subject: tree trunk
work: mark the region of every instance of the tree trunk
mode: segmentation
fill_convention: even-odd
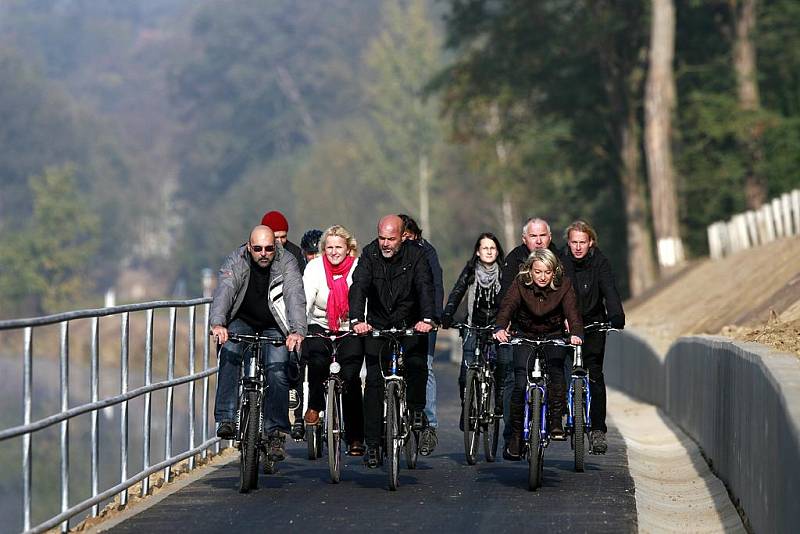
[[[655,234],[657,245],[659,266],[670,267],[684,263],[683,246],[679,231],[676,184],[671,151],[671,120],[676,100],[676,94],[672,63],[674,55],[675,29],[675,12],[673,0],[652,0],[652,19],[648,77],[645,92],[645,146]]]
[[[430,173],[428,159],[427,155],[421,155],[419,159],[419,180],[420,220],[423,230],[428,230],[428,238],[431,239],[430,213],[429,202],[429,195]]]
[[[731,10],[735,23],[735,38],[733,54],[737,85],[738,100],[740,109],[746,112],[757,111],[760,107],[760,101],[757,80],[756,51],[752,39],[756,24],[757,0],[729,0]],[[756,171],[757,164],[763,157],[760,140],[762,129],[757,123],[749,127],[747,139],[743,144],[742,149],[747,153],[748,157],[745,179],[745,194],[747,207],[755,210],[767,201],[767,186],[763,177],[758,175]]]
[[[620,158],[623,165],[621,179],[624,197],[626,217],[628,253],[629,296],[635,297],[641,294],[655,282],[657,270],[654,261],[652,242],[647,223],[648,216],[644,183],[639,171],[639,132],[636,108],[631,102],[627,114],[627,120],[621,130]]]

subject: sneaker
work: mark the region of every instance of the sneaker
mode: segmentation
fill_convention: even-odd
[[[298,390],[295,388],[291,388],[289,391],[289,410],[292,411],[298,408],[300,404],[300,396]]]
[[[285,459],[286,455],[284,446],[285,444],[285,436],[276,433],[269,436],[268,447],[267,453],[271,461],[281,461]]]
[[[503,449],[503,459],[510,461],[521,461],[520,446],[520,436],[513,436],[509,441],[507,441]]]
[[[608,448],[605,431],[598,430],[594,430],[590,432],[589,440],[590,442],[591,452],[594,454],[605,454]]]
[[[412,429],[420,431],[425,429],[428,425],[428,421],[424,411],[420,410],[414,410],[412,417]]]
[[[564,431],[562,422],[562,418],[560,416],[552,419],[550,423],[550,438],[555,441],[562,441],[566,440],[566,436]]]
[[[305,435],[305,429],[303,421],[298,419],[293,424],[291,428],[290,434],[293,439],[297,441],[303,440]]]
[[[422,431],[420,439],[419,452],[422,456],[429,456],[435,449],[438,444],[438,439],[435,428],[429,426]]]
[[[235,423],[231,421],[223,421],[219,423],[216,432],[218,438],[229,440],[235,439]]]
[[[366,465],[369,469],[374,469],[380,467],[380,454],[378,446],[368,446],[366,455],[364,457],[364,461]]]

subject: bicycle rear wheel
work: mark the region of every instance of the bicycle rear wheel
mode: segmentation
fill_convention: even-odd
[[[407,438],[404,445],[406,464],[408,469],[415,469],[417,465],[419,446],[419,438],[420,434],[419,431],[409,430]]]
[[[332,483],[339,483],[341,474],[341,447],[342,425],[342,416],[340,396],[335,379],[330,379],[327,386],[326,419],[326,427],[329,471]]]
[[[529,464],[528,481],[528,489],[534,491],[540,487],[542,479],[543,461],[543,457],[544,451],[541,440],[542,412],[542,390],[538,387],[534,387],[531,391],[529,406],[530,414],[529,418],[528,459]]]
[[[245,493],[257,488],[258,480],[258,455],[259,421],[260,404],[258,398],[258,391],[247,391],[241,406],[240,422],[242,426],[240,447],[240,468],[239,491]]]
[[[583,472],[585,459],[585,439],[584,441],[585,427],[584,382],[583,378],[572,378],[573,396],[573,428],[572,437],[574,453],[574,462],[576,472]]]
[[[468,370],[466,376],[466,384],[464,396],[463,415],[462,424],[463,422],[464,444],[466,460],[469,465],[474,465],[477,460],[477,453],[480,434],[480,429],[479,420],[480,410],[479,393],[478,389],[479,385],[477,373],[473,370]]]
[[[486,389],[486,400],[483,411],[486,422],[486,427],[483,436],[485,457],[487,462],[494,462],[496,457],[498,442],[500,420],[496,415],[496,388],[493,378],[487,380]]]
[[[388,467],[388,474],[389,490],[395,491],[399,485],[399,471],[400,451],[402,444],[402,438],[400,435],[400,416],[399,405],[400,395],[399,386],[395,381],[391,381],[386,387],[386,428],[385,432],[386,442],[386,451]]]

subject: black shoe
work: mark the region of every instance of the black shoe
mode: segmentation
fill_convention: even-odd
[[[380,464],[380,452],[378,447],[374,446],[368,446],[366,455],[364,457],[364,461],[367,467],[371,469],[379,468]]]
[[[229,440],[235,439],[235,423],[232,421],[223,421],[219,423],[217,429],[216,434],[218,438]]]
[[[511,437],[513,438],[506,443],[503,450],[503,459],[510,461],[520,461],[521,459],[519,438]]]
[[[304,423],[303,423],[302,419],[295,421],[291,428],[290,434],[292,439],[299,441],[303,440],[305,433]]]
[[[285,436],[278,433],[274,433],[269,436],[268,441],[268,448],[267,452],[269,459],[276,462],[284,460],[286,456],[285,449]]]
[[[550,424],[550,438],[555,441],[562,441],[566,440],[566,436],[563,427],[562,420],[560,416],[553,418]]]
[[[412,429],[414,430],[421,431],[428,427],[428,421],[424,411],[420,410],[414,410],[412,418]]]
[[[429,426],[422,431],[420,439],[419,453],[423,456],[429,456],[435,449],[438,444],[438,439],[435,428]]]
[[[589,437],[591,452],[594,454],[606,454],[608,446],[606,438],[606,434],[601,430],[594,430],[590,432]]]
[[[299,407],[300,403],[300,397],[298,389],[292,387],[289,391],[289,411],[293,411]]]

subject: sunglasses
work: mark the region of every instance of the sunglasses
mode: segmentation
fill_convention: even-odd
[[[275,250],[275,246],[273,245],[259,246],[261,245],[251,245],[252,252],[259,253],[263,250],[268,253],[276,251]]]

